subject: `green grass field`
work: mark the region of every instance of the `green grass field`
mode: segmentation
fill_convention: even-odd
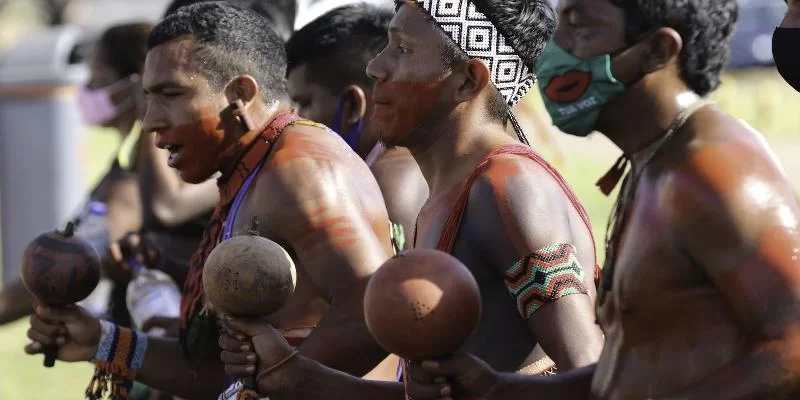
[[[792,161],[791,152],[780,154],[786,143],[800,145],[795,133],[800,131],[800,115],[794,111],[800,104],[800,97],[778,81],[773,70],[755,72],[747,76],[735,75],[726,76],[723,88],[714,97],[722,107],[735,115],[746,119],[755,127],[765,133],[770,141],[781,144],[774,147],[786,164]],[[81,399],[92,370],[88,364],[70,365],[61,363],[52,369],[42,368],[42,357],[31,357],[24,354],[26,322],[21,320],[15,324],[0,328],[0,400]],[[594,186],[595,181],[606,171],[617,155],[603,138],[594,138],[590,140],[563,139],[561,148],[569,148],[567,165],[558,166],[577,193],[590,215],[598,245],[598,251],[602,254],[605,234],[606,219],[614,197],[605,197]],[[118,140],[113,133],[106,131],[93,131],[86,137],[86,153],[92,156],[87,160],[86,170],[89,184],[98,178],[108,164]],[[787,169],[800,190],[800,169]],[[548,151],[544,148],[543,152],[547,157]]]

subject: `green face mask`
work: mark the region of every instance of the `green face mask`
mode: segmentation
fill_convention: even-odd
[[[602,108],[614,98],[626,90],[625,85],[616,79],[611,72],[611,55],[606,54],[590,60],[583,60],[574,56],[551,41],[544,50],[537,67],[537,74],[539,78],[539,87],[546,108],[556,126],[563,132],[578,136],[586,136],[594,130]]]

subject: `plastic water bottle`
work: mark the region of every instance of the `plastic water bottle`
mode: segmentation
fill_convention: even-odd
[[[80,237],[86,240],[100,257],[102,259],[107,258],[110,241],[109,232],[107,221],[107,208],[105,204],[101,202],[89,202],[79,218],[75,234]],[[110,298],[113,287],[113,282],[107,278],[102,278],[95,290],[84,300],[77,304],[84,308],[92,315],[97,318],[101,318],[106,317],[109,307]]]
[[[169,275],[161,271],[146,268],[142,263],[136,260],[129,260],[133,277],[127,288],[126,299],[127,307],[135,325],[141,330],[153,317],[178,318],[180,314],[181,292],[176,284]],[[157,327],[148,329],[148,334],[154,336],[161,336],[165,333],[163,329]]]
[[[84,211],[79,218],[75,234],[86,240],[103,260],[107,257],[110,243],[110,236],[107,219],[107,207],[105,203],[93,201],[88,203]]]

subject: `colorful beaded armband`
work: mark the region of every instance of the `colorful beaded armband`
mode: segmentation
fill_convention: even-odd
[[[101,400],[107,395],[113,400],[127,400],[132,386],[136,371],[142,368],[147,347],[147,336],[143,333],[115,325],[107,321],[100,321],[102,333],[97,352],[93,361],[96,366],[95,372],[86,391],[86,398],[90,400]]]
[[[575,245],[570,244],[553,244],[533,253],[514,264],[505,274],[505,283],[507,288],[516,301],[519,313],[526,321],[540,308],[544,305],[565,296],[575,294],[586,294],[588,291],[583,281],[584,277],[584,271],[577,258]]]

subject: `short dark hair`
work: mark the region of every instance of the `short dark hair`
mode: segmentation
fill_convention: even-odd
[[[371,86],[372,82],[366,74],[366,65],[384,49],[388,41],[388,27],[393,15],[391,8],[362,3],[335,8],[311,22],[295,33],[287,43],[288,71],[305,64],[310,70],[310,75],[332,93],[336,94],[350,84],[357,83],[367,87]]]
[[[146,57],[148,51],[147,42],[148,36],[153,28],[153,24],[147,23],[129,23],[110,27],[102,33],[97,43],[96,56],[105,64],[111,67],[120,79],[136,74],[142,74]]]
[[[699,95],[705,96],[720,86],[720,74],[727,62],[730,49],[730,38],[734,30],[738,15],[739,6],[737,0],[613,0],[614,4],[623,9],[625,13],[625,34],[627,42],[631,44],[644,33],[662,27],[669,27],[676,30],[683,39],[683,47],[680,57],[680,69],[681,77],[690,89]]]
[[[286,56],[283,43],[273,30],[263,23],[263,18],[251,10],[225,2],[204,2],[180,8],[156,25],[148,39],[148,48],[151,49],[167,42],[186,37],[194,38],[196,49],[192,53],[194,64],[208,79],[214,89],[220,90],[236,76],[251,75],[259,85],[265,98],[287,98],[284,81],[286,66]]]
[[[180,8],[186,6],[203,2],[214,1],[227,1],[252,10],[263,16],[269,20],[274,30],[285,40],[289,38],[294,30],[294,23],[297,13],[297,0],[173,0],[167,8],[165,12],[164,18],[174,13]]]
[[[487,17],[503,36],[532,72],[544,49],[551,38],[556,27],[556,21],[555,12],[549,0],[471,0],[477,9]],[[451,68],[458,64],[469,60],[467,54],[455,44],[443,29],[439,29],[444,39],[445,46],[442,50],[442,59],[446,68]],[[509,109],[507,104],[501,93],[496,90],[493,96],[489,99],[488,110],[490,117],[503,123],[507,122]],[[398,6],[407,3],[403,0],[395,0]]]

